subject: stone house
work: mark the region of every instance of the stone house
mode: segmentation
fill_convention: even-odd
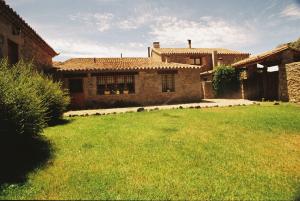
[[[174,103],[195,102],[200,101],[203,97],[200,78],[201,66],[185,64],[156,61],[150,58],[75,58],[56,64],[57,74],[63,81],[64,87],[69,89],[73,107],[78,107],[82,108],[87,107],[101,107],[149,105]]]
[[[0,58],[7,58],[10,64],[17,63],[21,59],[28,61],[33,61],[36,66],[41,70],[47,70],[51,69],[52,65],[52,58],[58,54],[33,30],[19,15],[2,0],[0,0]]]
[[[212,88],[213,69],[218,66],[223,65],[230,65],[238,61],[248,58],[251,54],[238,51],[222,48],[192,48],[191,40],[188,40],[188,44],[187,48],[161,48],[159,42],[154,42],[152,49],[149,48],[148,53],[155,61],[180,63],[194,65],[198,65],[202,67],[201,70],[200,75],[202,82],[202,89],[204,94],[204,98],[213,98],[214,96]],[[236,97],[231,98],[240,98],[240,96]]]
[[[159,43],[155,42],[152,50],[148,47],[148,58],[76,58],[55,64],[59,78],[64,81],[64,87],[70,90],[73,107],[109,107],[125,105],[149,105],[175,103],[193,102],[197,102],[204,98],[209,98],[213,97],[211,81],[211,72],[215,66],[223,64],[229,65],[239,60],[249,57],[249,54],[231,50],[219,48],[180,48],[160,48]],[[207,73],[206,78],[203,77],[203,73]]]
[[[288,45],[285,45],[274,49],[251,57],[240,61],[233,64],[233,67],[238,68],[243,70],[242,92],[242,96],[244,99],[257,100],[278,100],[285,101],[300,102],[300,51],[292,48]]]

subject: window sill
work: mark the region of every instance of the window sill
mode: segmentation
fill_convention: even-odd
[[[172,91],[168,92],[161,92],[164,94],[169,94],[176,93],[176,91]]]
[[[107,97],[116,96],[127,96],[136,95],[136,93],[131,93],[129,94],[97,94],[97,96],[109,96]]]

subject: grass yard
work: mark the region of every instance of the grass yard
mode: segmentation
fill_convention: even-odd
[[[25,183],[12,185],[8,184],[4,185],[0,194],[0,199],[177,199],[268,200],[292,200],[299,199],[300,181],[300,106],[289,104],[283,104],[276,106],[269,104],[262,105],[221,108],[171,110],[121,114],[117,115],[82,117],[71,118],[70,123],[45,129],[44,135],[52,143],[53,155],[45,165],[30,173]]]

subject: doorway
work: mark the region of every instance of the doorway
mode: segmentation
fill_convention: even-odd
[[[84,106],[85,99],[84,95],[83,86],[83,79],[81,78],[71,78],[73,79],[69,79],[69,84],[68,82],[69,88],[69,90],[71,98],[71,107],[74,108],[83,108]]]
[[[244,88],[245,92],[245,98],[246,98],[250,100],[257,100],[261,101],[262,99],[271,101],[278,100],[279,96],[278,97],[279,81],[279,75],[278,71],[273,71],[275,72],[256,72],[252,73],[251,77],[246,80],[243,81]]]

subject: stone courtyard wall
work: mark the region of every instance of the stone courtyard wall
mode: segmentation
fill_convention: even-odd
[[[287,88],[287,92],[289,100],[289,101],[294,102],[300,103],[300,62],[296,62],[294,63],[286,64],[286,70]]]

